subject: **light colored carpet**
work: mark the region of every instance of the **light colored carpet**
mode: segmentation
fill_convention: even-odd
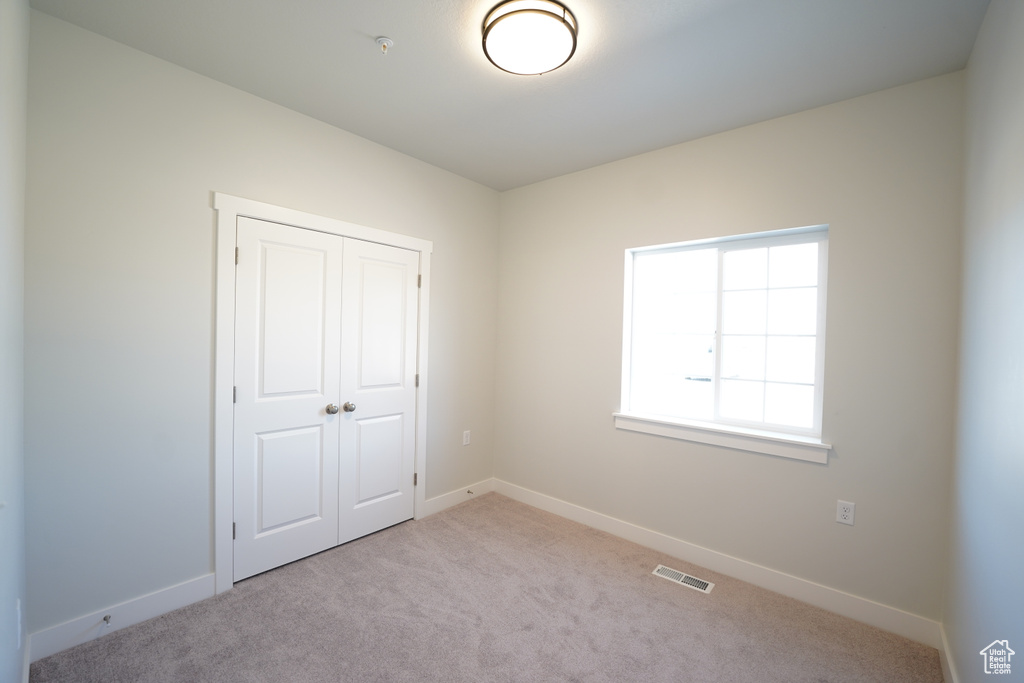
[[[497,495],[489,494],[420,521],[409,522],[242,582],[229,592],[41,660],[31,666],[31,683],[253,682],[296,683],[395,681],[520,681],[752,683],[942,682],[937,650],[698,567]],[[661,563],[716,583],[708,596],[650,574]]]

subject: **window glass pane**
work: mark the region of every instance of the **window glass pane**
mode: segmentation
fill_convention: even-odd
[[[686,321],[678,313],[678,306],[665,307],[666,301],[653,301],[649,300],[637,302],[633,311],[633,319],[634,339],[643,342],[653,335],[668,336],[675,336],[686,333]]]
[[[812,335],[816,334],[817,312],[817,288],[802,288],[800,289],[781,289],[768,291],[768,322],[767,329],[769,334],[780,335]]]
[[[763,382],[754,382],[738,380],[722,380],[719,407],[719,413],[724,417],[733,419],[760,422],[763,417],[763,406],[764,386]]]
[[[818,273],[818,242],[792,245],[769,248],[768,287],[775,288],[816,286]]]
[[[765,379],[765,336],[724,336],[722,342],[722,353],[721,374],[722,378],[729,378],[759,380]]]
[[[803,428],[811,428],[813,424],[814,386],[767,383],[765,390],[765,403],[764,418],[765,422]]]
[[[699,419],[713,419],[714,334],[717,327],[717,251],[713,249],[654,253],[639,253],[634,257],[632,315],[632,349],[629,405],[631,410],[658,415]]]
[[[633,308],[633,332],[635,341],[643,341],[652,335],[659,334],[674,333],[678,327],[678,323],[670,317],[660,314],[661,308],[658,303],[649,299],[637,301]]]
[[[663,252],[639,252],[634,257],[634,291],[638,286],[653,290],[689,292],[704,291],[715,291],[717,287],[717,251],[712,249]]]
[[[671,353],[673,346],[667,338],[651,338],[651,339],[635,348],[631,369],[631,393],[630,402],[632,409],[642,412],[663,414],[672,400],[673,386],[679,382],[679,369],[665,367],[676,360]]]
[[[727,251],[723,253],[723,290],[752,289],[766,288],[767,284],[768,262],[768,248]]]
[[[727,292],[722,294],[723,320],[723,334],[746,334],[761,335],[765,334],[767,301],[767,290],[755,291]]]
[[[631,382],[630,410],[643,413],[660,414],[665,414],[666,407],[671,402],[672,390],[670,377],[663,373],[653,373],[635,369],[632,375]]]
[[[635,411],[700,419],[709,419],[713,411],[713,390],[711,382],[714,370],[713,335],[672,334],[659,332],[633,336],[630,387],[630,408]]]
[[[669,267],[672,268],[680,291],[693,292],[715,292],[718,286],[717,282],[718,274],[717,251],[713,249],[680,251],[674,254]]]
[[[768,337],[767,344],[766,379],[772,381],[813,384],[815,380],[815,347],[816,341],[814,337]]]
[[[702,381],[695,379],[683,380],[678,386],[670,409],[674,411],[670,413],[672,416],[683,417],[700,420],[713,420],[713,405],[714,399],[712,383],[708,377],[708,381]]]
[[[632,370],[634,375],[643,374],[654,374],[677,371],[673,366],[678,364],[678,355],[675,351],[677,346],[675,338],[669,335],[652,335],[645,336],[642,340],[634,340],[633,349]]]
[[[713,291],[707,292],[681,293],[670,303],[670,307],[663,312],[663,316],[672,318],[678,322],[678,332],[693,334],[713,334],[717,328],[716,320],[717,316],[717,294]]]
[[[633,325],[632,354],[631,358],[632,372],[635,375],[646,367],[656,370],[672,360],[676,345],[675,340],[678,335],[664,328],[671,326],[662,318],[655,315],[635,315]]]
[[[639,293],[645,296],[655,292],[664,291],[671,286],[673,279],[673,272],[672,262],[675,255],[670,253],[641,253],[634,256],[634,293]]]
[[[678,371],[680,375],[711,379],[714,373],[714,335],[682,335],[677,338],[677,345],[673,354],[678,360]]]
[[[630,403],[630,410],[641,413],[706,420],[713,418],[713,386],[709,378],[697,378],[687,379],[679,373],[655,372],[634,373],[632,381],[632,393]]]
[[[639,324],[641,330],[634,329],[634,336],[642,336],[655,329],[665,333],[697,333],[712,334],[716,330],[717,302],[717,258],[713,249],[656,254],[639,254],[634,261],[632,305],[635,329]]]

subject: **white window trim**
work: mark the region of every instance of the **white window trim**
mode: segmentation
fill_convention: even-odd
[[[631,431],[823,464],[827,463],[831,444],[824,441],[816,434],[802,434],[761,429],[722,422],[706,422],[672,417],[647,415],[625,410],[613,413],[616,428]],[[791,236],[815,232],[828,232],[827,224],[767,232],[627,249],[625,256],[625,282],[632,282],[633,255],[638,252],[652,250],[664,250],[680,247],[720,246],[728,242],[761,239],[769,237],[785,239]],[[630,363],[632,307],[630,297],[624,297],[623,324],[623,350],[621,396],[621,406],[628,406],[631,372]],[[824,305],[827,288],[827,260],[819,263],[823,276],[818,280],[823,293],[819,309],[819,326],[824,320]],[[819,373],[823,370],[824,356],[824,338],[822,336],[817,360]],[[820,430],[822,404],[820,398],[815,405],[815,426]]]
[[[832,445],[814,437],[793,435],[722,424],[672,419],[617,412],[613,414],[616,429],[620,429],[741,450],[825,464]]]

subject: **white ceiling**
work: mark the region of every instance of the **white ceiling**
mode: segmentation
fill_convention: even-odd
[[[543,76],[514,76],[494,68],[480,49],[482,20],[498,0],[31,0],[34,8],[501,191],[684,141],[964,68],[989,0],[564,0],[579,20],[579,44],[574,58],[563,68]],[[374,40],[383,34],[395,42],[385,57]]]

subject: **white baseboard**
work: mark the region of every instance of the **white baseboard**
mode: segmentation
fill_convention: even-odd
[[[491,478],[476,483],[427,500],[416,510],[415,519],[420,519],[471,499],[480,495],[494,491],[495,479]]]
[[[211,573],[104,609],[34,633],[29,637],[28,648],[32,662],[74,646],[90,641],[119,629],[138,623],[213,596],[215,584],[214,574]],[[105,615],[111,615],[109,626],[102,621]]]
[[[699,546],[500,480],[495,480],[494,490],[513,499],[709,569],[721,573],[902,636],[940,650],[944,647],[940,623],[920,616]]]
[[[940,628],[942,645],[939,649],[944,679],[944,683],[959,683],[959,678],[957,674],[957,670],[944,625],[940,624]]]

